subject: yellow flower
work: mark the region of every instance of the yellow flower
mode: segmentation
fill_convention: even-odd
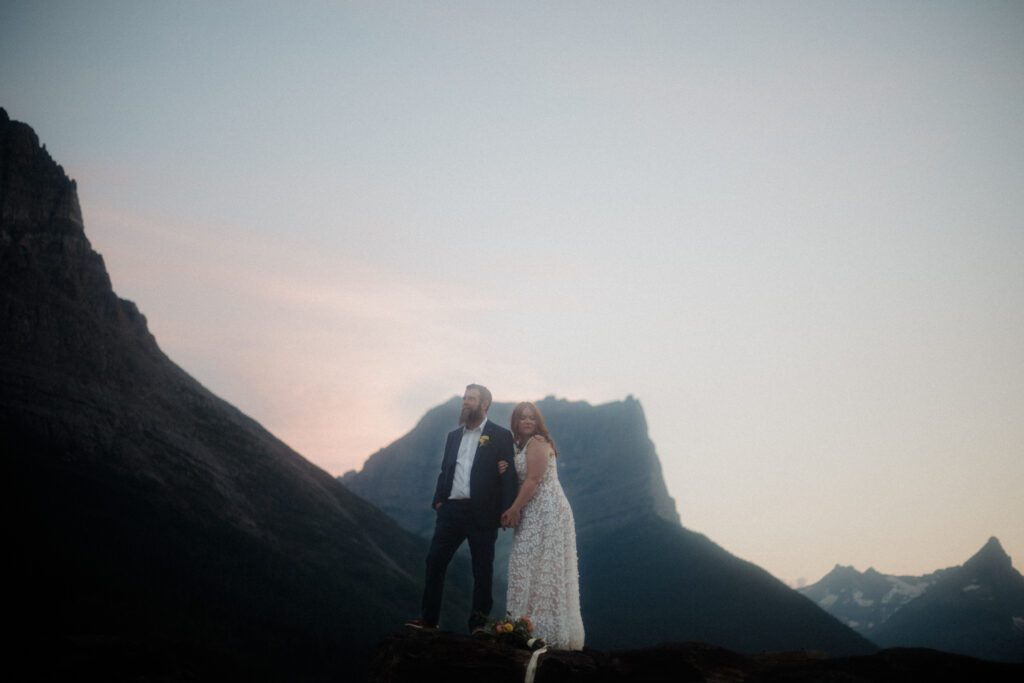
[[[489,435],[482,435],[479,439],[478,446],[484,446],[487,444],[490,439]]]
[[[513,624],[511,623],[505,623],[504,628],[505,632],[509,633],[513,632],[514,628]]]

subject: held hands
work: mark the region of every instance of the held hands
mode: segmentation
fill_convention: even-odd
[[[501,515],[501,524],[502,528],[512,528],[518,526],[521,518],[521,511],[512,506]]]
[[[512,528],[518,525],[520,520],[520,511],[514,508],[510,508],[501,515],[500,525],[502,529]],[[497,464],[498,468],[499,476],[505,474],[509,467],[509,463],[504,460],[499,460]]]

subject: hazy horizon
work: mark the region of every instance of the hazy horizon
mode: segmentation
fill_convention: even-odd
[[[162,349],[188,372],[325,470],[340,475],[410,430],[422,414],[476,380],[490,386],[498,402],[552,396],[597,404],[633,396],[640,402],[683,524],[789,583],[817,581],[837,563],[894,574],[921,574],[961,563],[996,535],[1019,568],[1024,552],[1024,42],[1024,4],[1008,2],[546,3],[267,3],[7,2],[0,6],[0,107],[31,126],[77,184],[88,237],[105,261],[117,294],[138,303]]]

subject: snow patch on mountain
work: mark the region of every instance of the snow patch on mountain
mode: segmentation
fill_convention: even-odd
[[[889,576],[885,578],[891,585],[891,589],[882,599],[882,603],[885,604],[895,601],[902,604],[921,596],[928,589],[931,584],[927,581],[912,583],[908,582],[896,577]]]
[[[855,591],[853,596],[853,600],[860,606],[865,607],[869,607],[873,605],[875,601],[870,599],[864,599],[862,591]]]

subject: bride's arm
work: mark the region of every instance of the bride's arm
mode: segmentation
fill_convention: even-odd
[[[550,447],[548,443],[543,437],[538,436],[533,438],[527,446],[526,457],[527,472],[524,481],[520,487],[517,497],[511,506],[502,516],[503,526],[507,521],[514,522],[506,526],[516,526],[522,509],[534,496],[542,480],[548,464],[548,455]],[[511,518],[506,520],[506,515]]]

